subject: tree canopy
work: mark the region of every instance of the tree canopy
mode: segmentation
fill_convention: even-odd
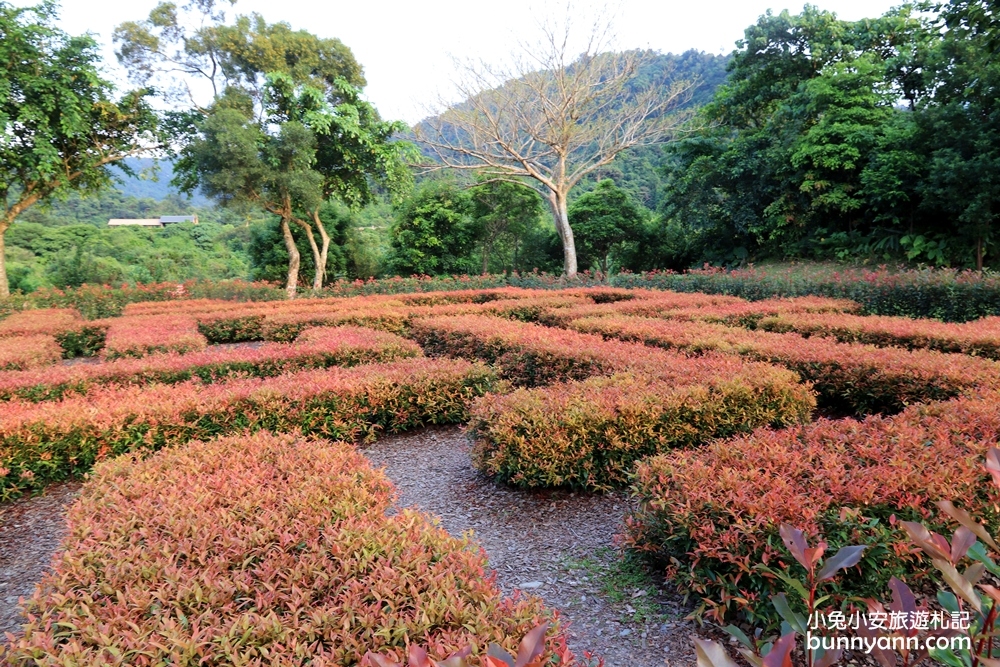
[[[90,36],[71,37],[54,26],[57,11],[53,2],[47,2],[35,7],[19,8],[0,2],[0,65],[5,73],[0,83],[0,196],[3,208],[0,220],[0,297],[9,295],[3,238],[13,222],[32,205],[71,190],[96,190],[107,186],[112,180],[111,166],[129,157],[158,147],[158,118],[147,104],[147,90],[137,90],[114,99],[112,84],[100,76],[98,47]]]

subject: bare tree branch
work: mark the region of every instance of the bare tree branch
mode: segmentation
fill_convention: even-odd
[[[610,49],[613,35],[611,20],[604,16],[595,21],[582,41],[583,51],[575,51],[570,20],[560,26],[544,25],[538,44],[521,44],[506,67],[479,62],[464,66],[455,87],[465,101],[416,126],[416,138],[433,160],[416,166],[428,172],[442,169],[475,170],[493,179],[533,183],[550,204],[557,232],[564,243],[564,273],[571,278],[577,272],[576,251],[567,213],[567,200],[570,190],[587,176],[612,162],[624,150],[669,141],[689,114],[683,109],[693,93],[694,82],[674,79],[670,70],[652,78],[648,73],[658,54],[648,51],[615,51]]]

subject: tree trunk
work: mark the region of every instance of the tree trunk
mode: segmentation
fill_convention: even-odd
[[[10,295],[8,279],[7,279],[5,259],[5,246],[4,235],[10,223],[5,222],[0,224],[0,298],[5,298]]]
[[[568,221],[567,197],[565,193],[550,191],[548,199],[556,228],[562,242],[564,254],[564,276],[572,279],[577,273],[577,257],[574,237]]]
[[[300,262],[300,254],[298,250],[293,237],[286,217],[281,217],[281,230],[289,257],[289,261],[286,285],[286,292],[289,299],[295,299],[296,293]]]
[[[295,219],[296,224],[303,228],[306,234],[313,256],[315,269],[314,271],[313,284],[312,288],[314,292],[320,290],[322,286],[323,272],[320,251],[315,239],[311,226],[303,220]]]
[[[481,274],[485,276],[488,272],[489,248],[489,243],[484,242],[482,254],[482,259]]]
[[[328,251],[330,246],[331,240],[321,220],[317,209],[313,211],[313,219],[321,236],[322,244],[320,255],[321,267],[319,288],[321,289],[327,278],[327,269]]]
[[[983,237],[977,237],[976,255],[977,271],[981,273],[983,270]]]

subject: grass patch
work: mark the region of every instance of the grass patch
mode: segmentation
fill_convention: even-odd
[[[587,556],[580,559],[567,558],[564,562],[564,567],[576,576],[584,576],[599,584],[600,593],[612,603],[621,607],[622,622],[644,623],[662,620],[665,616],[657,599],[660,589],[642,558],[630,552],[622,554],[605,546],[594,551],[592,556]]]

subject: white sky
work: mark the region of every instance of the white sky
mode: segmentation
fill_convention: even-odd
[[[552,0],[507,0],[503,2],[473,2],[454,0],[394,1],[380,0],[239,0],[230,13],[260,12],[269,22],[283,21],[325,37],[337,37],[350,47],[363,67],[368,84],[365,96],[378,108],[383,117],[415,123],[426,115],[439,92],[447,96],[455,73],[454,58],[499,61],[520,40],[530,40],[536,32],[538,23],[545,15],[566,16],[566,3]],[[768,9],[801,12],[800,0],[620,0],[615,26],[620,48],[644,48],[679,53],[691,48],[718,54],[731,52],[744,29]],[[111,45],[111,32],[121,21],[145,19],[158,0],[62,0],[60,27],[73,35],[91,31],[105,47],[105,57],[112,69],[118,69]],[[848,20],[879,16],[900,0],[812,0]],[[576,0],[573,7],[582,13],[605,3],[594,0]],[[16,5],[32,5],[33,0],[15,0]],[[119,71],[113,78],[124,80]],[[186,0],[174,0],[181,6]]]

